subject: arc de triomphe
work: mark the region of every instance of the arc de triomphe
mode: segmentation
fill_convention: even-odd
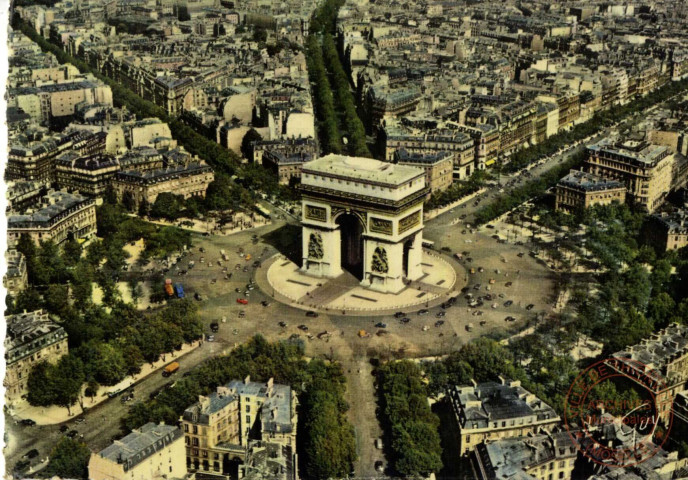
[[[423,276],[422,265],[423,202],[428,192],[423,169],[392,164],[371,159],[331,154],[304,164],[301,177],[303,250],[301,271],[310,275],[326,278],[335,278],[347,271],[356,276],[363,286],[379,291],[395,293],[404,289],[406,280],[417,280]]]

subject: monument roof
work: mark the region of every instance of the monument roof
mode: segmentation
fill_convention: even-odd
[[[397,165],[368,158],[330,154],[304,164],[302,173],[311,173],[348,178],[355,180],[363,180],[390,185],[400,185],[425,174],[423,169],[416,167]]]

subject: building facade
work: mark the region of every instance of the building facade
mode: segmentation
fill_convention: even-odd
[[[61,191],[47,193],[43,198],[41,206],[32,213],[9,215],[8,220],[8,244],[12,246],[17,244],[21,235],[26,234],[37,244],[43,241],[51,240],[57,244],[64,242],[71,235],[77,238],[85,238],[95,234],[96,230],[96,211],[95,200],[78,194],[72,194]]]
[[[7,334],[4,344],[7,370],[3,385],[6,389],[6,400],[10,403],[17,401],[27,393],[27,384],[30,373],[35,365],[44,361],[55,363],[59,358],[68,353],[68,337],[64,329],[49,317],[48,313],[42,310],[6,316]]]
[[[183,165],[178,165],[156,170],[140,171],[136,170],[120,171],[113,178],[112,186],[120,199],[126,194],[132,195],[137,205],[144,201],[153,204],[160,193],[168,192],[188,198],[193,196],[204,197],[209,184],[214,180],[214,170],[204,162],[200,161]]]
[[[599,144],[588,147],[588,157],[585,164],[585,170],[599,176],[620,181],[626,186],[628,195],[633,202],[649,212],[653,212],[661,205],[672,188],[674,164],[675,160],[668,147],[653,145],[642,142],[613,143],[605,140]]]
[[[198,402],[185,410],[181,420],[185,438],[187,468],[191,471],[224,479],[229,478],[233,465],[246,461],[246,455],[252,441],[258,440],[288,447],[291,452],[295,452],[297,427],[296,396],[289,386],[276,384],[271,379],[266,383],[252,382],[248,376],[244,381],[233,381],[206,396],[201,396]]]
[[[536,433],[542,429],[549,430],[558,425],[561,420],[553,408],[522,387],[519,381],[508,381],[502,378],[500,383],[488,382],[466,386],[455,386],[448,393],[458,425],[460,438],[460,454],[465,455],[470,453],[477,445],[507,438],[520,437]]]
[[[447,189],[451,186],[453,179],[453,155],[449,152],[441,152],[434,154],[415,154],[402,149],[396,152],[395,161],[398,165],[410,166],[424,169],[426,174],[426,185],[430,190],[430,194],[443,191]]]
[[[558,183],[556,189],[556,197],[555,208],[559,211],[573,212],[579,209],[585,209],[597,205],[607,205],[613,203],[624,204],[626,196],[626,187],[620,181],[610,180],[585,172],[572,170],[569,174],[562,178]]]
[[[26,265],[26,260],[23,254],[15,250],[8,250],[5,254],[5,259],[7,267],[7,271],[3,280],[3,283],[9,294],[16,297],[16,295],[26,288],[28,284],[28,275]]]

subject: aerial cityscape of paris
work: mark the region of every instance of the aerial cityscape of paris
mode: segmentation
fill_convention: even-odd
[[[67,480],[673,480],[688,479],[688,0],[10,0],[3,3],[0,21],[7,41],[2,74],[6,117],[3,135],[4,234],[4,478]]]

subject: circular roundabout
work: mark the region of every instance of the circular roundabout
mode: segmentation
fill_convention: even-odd
[[[388,315],[399,311],[410,312],[432,307],[442,303],[459,292],[466,285],[464,269],[457,263],[432,251],[424,250],[421,263],[423,274],[418,280],[405,282],[405,287],[400,291],[395,293],[381,292],[361,285],[359,280],[347,271],[336,278],[321,278],[304,273],[297,264],[280,254],[275,255],[264,262],[256,281],[260,289],[277,301],[300,309],[337,315],[366,316]]]

